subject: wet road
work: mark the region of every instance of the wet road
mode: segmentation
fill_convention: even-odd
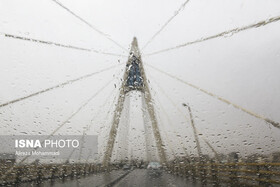
[[[112,186],[119,187],[139,187],[137,186],[144,187],[165,187],[174,186],[179,187],[192,186],[196,187],[202,185],[199,183],[193,183],[185,178],[178,176],[173,175],[166,172],[162,172],[162,174],[158,176],[152,175],[145,169],[136,169],[129,172],[129,171],[118,170],[107,173],[94,174],[83,177],[71,179],[67,177],[65,180],[57,179],[53,181],[43,181],[41,184],[37,185],[34,183],[27,183],[19,185],[21,187],[33,186],[48,187],[50,186],[55,187],[88,187],[86,186],[93,187],[91,186],[98,187]]]
[[[40,184],[36,184],[36,182],[32,182],[22,183],[17,186],[21,187],[28,187],[32,186],[41,187],[88,187],[86,186],[93,187],[100,187],[105,186],[109,184],[113,181],[119,178],[124,175],[127,171],[119,170],[115,170],[108,173],[104,173],[92,174],[85,176],[76,177],[72,178],[68,177],[63,179],[45,180],[43,180]]]
[[[152,175],[149,174],[148,170],[144,169],[136,169],[131,172],[124,178],[115,185],[117,187],[134,187],[132,186],[139,187],[168,187],[172,186],[181,187],[192,186],[196,187],[197,186],[202,186],[198,183],[195,184],[185,178],[170,174],[166,172],[162,172],[162,174],[158,176]]]

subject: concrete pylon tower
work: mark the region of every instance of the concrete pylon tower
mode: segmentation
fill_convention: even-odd
[[[114,113],[112,124],[109,134],[109,137],[105,151],[103,162],[104,167],[108,166],[111,160],[113,150],[120,120],[124,107],[124,103],[127,93],[133,90],[137,91],[142,92],[141,96],[144,97],[145,105],[147,109],[149,116],[155,141],[156,146],[161,163],[164,164],[166,163],[166,155],[165,151],[160,132],[158,127],[158,123],[155,114],[155,112],[149,87],[147,81],[141,57],[138,46],[137,40],[134,36],[131,46],[131,49],[128,60],[126,65],[126,69],[123,77],[123,81],[121,87],[117,103]]]

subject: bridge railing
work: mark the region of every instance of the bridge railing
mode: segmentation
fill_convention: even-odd
[[[105,170],[104,169],[101,165],[85,163],[79,163],[71,164],[67,163],[69,164],[30,164],[20,165],[8,167],[2,166],[0,169],[0,185],[12,184],[16,184],[18,183],[36,181],[39,183],[43,180],[50,179],[54,179],[58,178],[63,179],[67,177],[69,177],[73,178],[77,176],[85,175],[93,173],[103,172]],[[11,170],[7,176],[6,172],[10,170]]]
[[[280,163],[240,163],[242,162],[234,163],[219,163],[212,161],[205,163],[190,163],[186,164],[184,163],[170,164],[168,167],[169,171],[175,174],[190,178],[194,181],[198,180],[204,183],[212,183],[218,185],[221,183],[242,184],[249,185],[257,185],[264,186],[274,184],[280,184]]]

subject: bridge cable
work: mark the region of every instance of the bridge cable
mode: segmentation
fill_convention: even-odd
[[[83,135],[79,140],[79,142],[81,141],[88,131],[90,131],[91,128],[93,124],[92,122],[94,118],[98,117],[100,115],[102,107],[100,107],[98,110],[98,111],[90,121],[90,123],[84,127],[82,128],[84,128]],[[112,95],[115,90],[116,89],[113,89],[105,100],[105,101],[101,106],[105,106],[108,101],[109,101],[109,97]],[[78,149],[73,148],[72,152],[69,155],[66,162],[70,160],[69,159],[72,157],[73,153]],[[83,147],[82,145],[81,147]]]
[[[144,130],[145,141],[146,159],[148,161],[152,160],[152,156],[155,156],[151,154],[153,147],[156,147],[152,144],[155,142],[151,141],[151,138],[149,137],[153,137],[152,129],[151,125],[148,120],[150,119],[150,116],[148,112],[147,105],[145,101],[145,97],[144,93],[141,93],[142,107],[142,114]]]
[[[141,50],[143,51],[154,39],[155,37],[159,35],[162,30],[178,15],[185,7],[186,5],[189,1],[190,0],[186,0],[174,14],[174,15],[167,20],[167,22],[165,22],[165,24],[156,32],[144,46]]]
[[[231,105],[236,108],[246,113],[259,119],[263,120],[268,123],[274,126],[275,127],[280,129],[280,125],[279,123],[265,117],[250,111],[225,99],[217,95],[199,87],[181,79],[177,77],[159,69],[151,65],[147,64],[145,64],[155,70],[172,78],[193,88],[202,92],[225,103],[229,105]]]
[[[159,107],[161,108],[165,115],[167,119],[169,124],[173,124],[172,123],[168,114],[164,108],[162,104],[159,99],[158,97],[157,101],[158,99]],[[183,145],[181,146],[186,156],[188,156],[188,154],[184,146]],[[173,105],[174,103],[174,105],[177,110],[177,111],[181,112],[179,108],[178,108],[176,104],[175,106],[175,103],[169,98],[172,103]],[[152,77],[150,73],[150,71],[149,73],[146,69],[146,71],[150,78],[151,77]],[[158,86],[160,85],[155,82],[158,87],[160,87]],[[184,117],[186,116],[182,113],[181,113],[183,117],[184,115]],[[182,141],[182,137],[180,137],[181,142]],[[154,91],[154,95],[156,95],[155,91],[153,90]],[[188,120],[187,118],[184,119]],[[166,93],[164,92],[163,92],[164,94]],[[165,133],[166,135],[166,132]]]
[[[168,114],[164,108],[162,104],[159,99],[157,99],[159,104],[159,106],[162,110],[167,119],[169,124],[172,124],[171,120]],[[172,147],[170,147],[171,142],[170,139],[169,139],[167,134],[165,130],[163,130],[165,134],[165,135],[167,138],[168,143],[169,147],[169,149],[171,149],[172,153],[176,159],[176,155],[173,149],[172,148]],[[188,155],[184,146],[182,145],[184,144],[180,144],[186,156],[188,156]],[[182,139],[181,135],[180,137],[180,141],[183,142]],[[174,147],[176,146],[172,146]]]
[[[108,34],[106,34],[95,27],[87,21],[76,14],[68,8],[61,3],[56,0],[51,0],[54,2],[58,5],[64,9],[72,15],[78,19],[82,22],[84,23],[92,29],[98,33],[103,36],[107,39],[112,42],[119,47],[125,51],[128,52],[128,50],[122,46],[117,42],[111,38],[110,38]]]
[[[217,152],[211,144],[203,137],[201,137],[202,139],[206,144],[212,151],[215,155],[215,156],[218,160],[218,154]],[[171,102],[172,102],[173,105],[174,103],[171,99],[164,91],[159,85],[158,83],[157,86],[161,89],[164,94],[169,100]],[[195,127],[196,131],[198,134],[203,134],[198,131],[200,130],[197,130],[197,127]],[[166,117],[168,117],[167,113],[165,112]],[[185,117],[185,115],[181,113],[184,117]],[[178,110],[177,106],[176,109]],[[186,117],[185,119],[187,119]],[[170,122],[170,119],[169,120]]]
[[[201,38],[193,41],[178,45],[177,46],[164,49],[154,52],[147,54],[144,56],[149,56],[165,52],[172,50],[178,49],[184,47],[198,43],[221,37],[228,37],[240,32],[243,31],[254,28],[256,28],[267,25],[271,23],[277,22],[280,20],[280,16],[275,16],[277,17],[273,17],[266,20],[261,21],[257,23],[252,24],[245,26],[237,28],[222,32],[221,33],[206,37]]]
[[[115,94],[114,98],[111,104],[110,105],[109,109],[112,109],[111,113],[112,112],[113,114],[114,110],[114,106],[117,104],[115,104],[117,100],[118,94],[119,93]],[[105,119],[109,120],[107,119],[109,119],[110,110],[109,110],[106,115]],[[104,128],[101,130],[99,130],[105,133],[101,133],[100,131],[100,134],[106,134],[106,133],[105,132],[106,129]],[[102,148],[103,150],[106,149],[106,143],[104,143]],[[107,137],[108,139],[109,135],[109,132],[108,132]],[[109,131],[110,131],[110,127],[109,125],[108,130]],[[101,157],[101,153],[100,155],[99,159]],[[106,135],[105,135],[105,139],[106,137]],[[105,157],[105,152],[104,155]],[[108,124],[110,124],[109,122]]]
[[[91,121],[90,125],[87,125],[86,130],[86,132],[89,131],[92,125],[94,119],[100,115],[101,109],[100,107],[98,111],[96,114],[91,120]],[[105,105],[109,102],[109,98],[112,96],[115,91],[116,87],[116,84],[115,87],[110,93],[105,100],[105,101],[102,106],[107,106]],[[109,109],[113,108],[112,106],[114,103],[117,96],[117,93],[113,99],[111,107]],[[105,117],[104,119],[108,119],[109,112],[108,112]],[[121,71],[118,73],[120,74],[123,72]],[[91,155],[87,156],[90,157],[90,156]]]
[[[87,125],[86,131],[89,131],[92,125],[92,123],[93,119],[99,115],[101,110],[101,108],[99,108],[98,112],[96,114],[91,120],[91,121],[90,125]],[[114,88],[106,99],[102,106],[105,106],[106,104],[109,100],[109,96],[111,96],[115,90]],[[74,152],[77,150],[75,149],[74,148],[68,157],[67,161],[68,160],[69,160]],[[110,104],[110,108],[114,108],[112,107],[115,101],[116,97],[116,94],[114,98],[114,99],[111,105]],[[108,116],[109,112],[108,112],[105,118],[103,119],[108,119]]]
[[[171,103],[176,109],[185,119],[187,122],[191,122],[190,121],[182,111],[175,103],[166,93],[162,88],[163,87],[159,86],[158,82],[155,81],[155,78],[154,81],[158,87],[165,96]],[[154,78],[152,76],[149,77]]]
[[[101,110],[101,108],[99,108],[99,109],[95,116],[91,119],[91,123],[88,125],[87,125],[85,130],[86,132],[89,131],[92,125],[93,119],[99,115]],[[102,106],[105,106],[108,101],[109,101],[109,97],[114,94],[112,93],[116,90],[114,89],[113,89],[105,100],[105,101]],[[112,103],[111,104],[109,108],[111,109],[113,105],[115,102],[117,95],[117,93],[114,98]],[[73,154],[75,150],[74,149],[70,155],[69,154],[68,161],[72,155]],[[108,119],[108,116],[110,112],[107,112],[107,114],[105,118],[106,119]]]
[[[110,83],[115,79],[111,79],[111,80],[107,82],[105,86],[104,86],[100,89],[92,96],[82,105],[70,116],[61,124],[49,135],[51,136],[53,135],[62,127],[71,119],[78,113],[93,99],[102,91],[108,86],[110,85]]]
[[[219,162],[219,158],[218,153],[210,143],[203,137],[202,138],[204,142],[205,142],[215,155],[216,158]]]
[[[32,38],[25,37],[12,34],[4,33],[0,32],[1,35],[4,35],[4,37],[15,39],[27,41],[32,42],[43,44],[49,45],[53,45],[59,47],[67,48],[71,49],[84,51],[97,53],[98,54],[102,54],[112,56],[114,56],[127,57],[124,55],[112,53],[103,52],[93,49],[79,47],[70,45],[62,44],[57,42],[41,40]]]
[[[147,103],[145,101],[144,97],[145,97],[143,93],[142,94],[142,104],[143,110],[142,108],[143,114],[144,124],[145,130],[146,144],[146,148],[147,152],[152,150],[155,146],[150,144],[151,149],[149,148],[148,150],[147,146],[148,140],[148,135],[151,136],[153,136],[153,133],[147,132],[152,130],[147,130],[152,128],[148,121],[145,121],[146,118],[150,118],[150,116],[148,112]],[[172,154],[175,159],[176,157],[176,155],[172,147],[170,146],[171,144],[170,140],[163,126],[161,127],[163,127],[162,131],[165,135],[167,140],[166,144],[163,144],[163,146],[167,145],[171,151]],[[163,122],[159,116],[159,114],[158,115],[160,123],[161,121],[160,125]],[[151,161],[151,157],[147,157],[149,161],[149,158]]]
[[[112,96],[116,89],[116,85],[115,87],[110,93],[105,100],[104,104],[100,106],[103,106],[107,106],[105,105],[109,102],[110,96]],[[93,123],[93,121],[99,114],[100,116],[101,108],[101,107],[99,108],[99,112],[97,112],[97,114],[91,119],[91,123]],[[88,125],[87,128],[89,131],[91,127],[91,125]],[[113,100],[113,103],[115,101],[115,97],[118,95],[116,94]],[[117,75],[119,75],[123,72],[121,71],[117,73],[119,74]],[[104,118],[107,119],[107,118],[108,117]],[[117,74],[116,72],[115,74]],[[110,108],[112,108],[111,106]]]
[[[46,137],[43,141],[50,138],[51,137],[60,129],[71,119],[78,113],[93,99],[113,81],[115,79],[112,79],[107,83],[92,96],[85,102],[73,113],[63,122],[56,128],[52,131],[53,132]],[[1,177],[1,179],[5,179],[9,173],[10,174],[12,172],[16,165],[15,165],[12,167],[4,173]],[[18,165],[22,164],[25,160],[31,156],[32,155],[27,155],[21,160],[16,164]],[[37,147],[33,149],[36,150],[40,147]]]
[[[43,93],[46,92],[63,87],[63,86],[76,82],[100,73],[107,71],[116,67],[120,65],[119,63],[118,65],[116,65],[103,69],[99,71],[95,72],[79,77],[75,79],[69,80],[63,83],[61,83],[57,85],[47,88],[31,94],[14,100],[4,103],[0,104],[0,108],[17,102],[27,99],[32,97]]]
[[[171,144],[172,144],[167,133],[164,127],[163,128],[162,130],[167,140],[167,144],[169,149],[170,149],[172,154],[175,160],[176,158],[176,153],[175,153],[173,148],[171,148],[176,146],[173,145],[172,147]],[[168,123],[170,119],[169,118],[166,113],[166,112],[162,107],[163,112],[165,113],[168,120]],[[161,118],[159,118],[159,121],[162,123],[163,122]],[[184,148],[183,149],[184,151]]]
[[[105,103],[101,106],[105,106],[108,101],[109,101],[109,97],[112,96],[116,88],[116,87],[115,85],[115,89],[113,89],[109,95],[105,100],[107,102],[103,102]],[[115,102],[118,95],[119,94],[115,94],[115,97],[114,95],[113,100],[111,104],[110,105],[109,109],[113,109],[113,106]],[[110,111],[108,111],[104,119],[108,119],[109,117]],[[91,119],[91,123],[95,117],[101,113],[99,112],[97,112],[97,115]],[[103,134],[101,132],[98,134]],[[100,109],[99,111],[101,111]],[[105,128],[104,129],[105,131]]]
[[[92,156],[93,150],[91,148],[90,151],[88,155],[86,160],[86,164],[90,163],[88,161],[91,156]]]
[[[175,103],[166,93],[156,80],[153,78],[155,83],[157,86],[166,97],[172,104],[183,117],[188,121],[189,121],[189,119],[185,117],[187,116],[179,109]],[[218,159],[218,154],[216,150],[214,148],[206,139],[202,137],[203,141],[205,142],[215,155]],[[195,127],[198,134],[201,134],[197,128]],[[167,113],[165,112],[166,117],[168,117]],[[169,124],[171,120],[169,118]],[[163,107],[162,108],[163,110]]]

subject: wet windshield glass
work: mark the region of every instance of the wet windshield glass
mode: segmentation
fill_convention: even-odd
[[[90,0],[1,0],[0,6],[0,185],[7,186],[190,186],[275,186],[280,185],[280,76],[279,72],[280,68],[280,1],[274,0],[244,1],[206,0],[113,0],[94,1]]]

